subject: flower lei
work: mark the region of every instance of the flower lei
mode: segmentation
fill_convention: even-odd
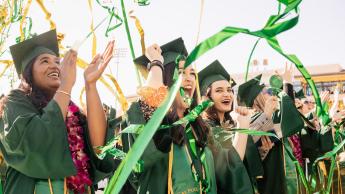
[[[67,177],[67,187],[71,190],[76,193],[85,193],[85,187],[92,185],[92,182],[88,170],[90,166],[89,163],[89,158],[85,152],[85,143],[83,137],[84,130],[83,127],[83,121],[85,122],[79,109],[73,102],[69,103],[66,120],[66,124],[68,135],[69,148],[71,152],[73,162],[77,170],[77,174],[73,176]]]
[[[302,167],[304,166],[301,146],[300,142],[300,138],[296,135],[292,135],[290,138],[291,141],[293,145],[293,153],[299,163]]]

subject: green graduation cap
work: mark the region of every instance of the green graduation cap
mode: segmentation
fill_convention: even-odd
[[[239,106],[243,106],[252,107],[255,99],[263,89],[264,88],[264,84],[260,84],[262,73],[254,78],[240,85],[238,89],[237,99],[238,103]]]
[[[161,46],[162,53],[163,59],[164,57],[164,62],[163,64],[164,66],[173,62],[175,63],[176,60],[178,56],[182,55],[186,57],[188,54],[187,50],[184,43],[183,39],[181,37],[176,39]],[[144,55],[143,55],[139,57],[135,59],[134,58],[134,62],[137,66],[141,72],[145,77],[147,76],[147,72],[146,68],[149,62],[150,62],[148,58]]]
[[[199,83],[201,94],[204,95],[206,94],[207,89],[213,82],[223,80],[229,81],[231,86],[232,87],[236,85],[236,82],[232,79],[228,73],[218,60],[216,60],[213,62],[201,71],[198,74]]]
[[[306,97],[304,93],[303,89],[302,87],[299,91],[295,92],[295,98],[302,99],[302,98],[306,98]]]
[[[36,57],[42,54],[48,53],[54,55],[59,56],[59,51],[57,39],[57,34],[55,29],[33,37],[17,44],[10,46],[10,50],[18,75],[21,75],[27,65]]]

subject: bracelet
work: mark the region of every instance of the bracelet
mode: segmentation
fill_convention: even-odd
[[[62,90],[57,90],[56,93],[61,93],[66,95],[71,98],[71,97],[70,93],[66,92]]]
[[[149,63],[147,68],[150,72],[150,70],[153,66],[157,66],[161,68],[162,71],[164,71],[164,68],[162,62],[158,60],[153,60],[153,61]]]

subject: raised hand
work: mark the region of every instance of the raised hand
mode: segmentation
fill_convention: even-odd
[[[115,41],[114,40],[109,42],[103,54],[102,55],[98,54],[94,57],[92,61],[89,65],[85,70],[84,73],[84,77],[86,84],[94,84],[101,76],[113,56],[114,44]]]
[[[76,66],[77,56],[77,52],[72,50],[69,50],[65,55],[61,63],[60,70],[60,74],[61,84],[60,88],[65,91],[67,92],[71,92],[71,90],[75,83],[76,79]]]
[[[261,149],[266,150],[264,151],[269,151],[274,145],[268,136],[262,136],[261,139],[262,144]]]
[[[268,118],[271,118],[273,114],[277,109],[278,105],[278,98],[275,96],[270,96],[265,102],[264,112]]]
[[[294,76],[294,71],[293,66],[294,65],[290,64],[289,68],[287,63],[286,62],[285,67],[283,74],[281,76],[285,82],[290,83],[292,84]]]
[[[145,55],[151,62],[155,60],[157,60],[163,63],[164,61],[164,59],[162,55],[162,51],[159,45],[155,44],[152,45],[146,49],[145,54]]]
[[[231,113],[232,118],[237,122],[238,128],[248,129],[249,127],[251,116],[249,111],[247,107],[243,107],[239,106]]]

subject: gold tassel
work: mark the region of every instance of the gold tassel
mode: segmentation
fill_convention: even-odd
[[[54,194],[53,191],[53,189],[52,184],[50,178],[48,178],[48,182],[50,191],[50,194]]]
[[[168,173],[168,194],[173,194],[172,181],[172,172],[173,156],[173,142],[171,145],[171,149],[169,153],[169,158]]]
[[[64,178],[64,194],[68,194],[69,193],[67,187],[67,180],[68,179]]]

